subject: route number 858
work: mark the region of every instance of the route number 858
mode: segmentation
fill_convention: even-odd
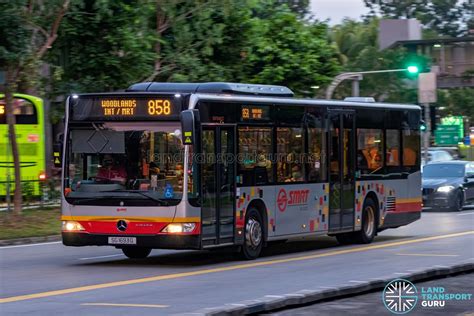
[[[148,103],[148,114],[151,115],[169,115],[171,112],[171,105],[169,100],[149,100]]]

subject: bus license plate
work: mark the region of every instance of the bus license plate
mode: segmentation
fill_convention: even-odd
[[[136,245],[136,237],[108,237],[108,244],[121,244],[132,245]]]

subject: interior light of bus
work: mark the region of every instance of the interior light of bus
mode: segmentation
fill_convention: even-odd
[[[65,231],[83,231],[85,230],[83,226],[79,223],[74,221],[63,221],[62,224],[62,230]]]
[[[162,231],[162,232],[174,234],[179,233],[190,233],[194,230],[196,226],[195,223],[170,223],[172,224],[168,224]]]
[[[181,96],[181,94],[175,94],[174,97],[176,98],[180,98]]]

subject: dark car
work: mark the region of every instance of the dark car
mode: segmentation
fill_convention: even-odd
[[[462,161],[450,161],[446,162],[436,162],[424,166],[422,176],[422,184],[423,208],[440,209],[448,209],[452,211],[458,211],[462,210],[464,204],[474,200],[474,162]]]

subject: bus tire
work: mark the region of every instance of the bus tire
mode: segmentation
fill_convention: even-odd
[[[244,243],[241,248],[241,254],[244,259],[248,260],[252,260],[257,258],[260,254],[262,250],[264,243],[264,232],[261,215],[255,207],[251,207],[247,212],[246,217],[244,231]]]
[[[147,257],[151,252],[152,249],[150,248],[136,247],[126,247],[122,248],[122,250],[125,255],[126,256],[131,259],[143,259]]]
[[[363,207],[362,220],[361,230],[354,233],[354,241],[358,243],[365,244],[371,243],[376,235],[377,227],[377,215],[376,213],[378,208],[375,202],[371,198],[367,198],[364,203]]]

